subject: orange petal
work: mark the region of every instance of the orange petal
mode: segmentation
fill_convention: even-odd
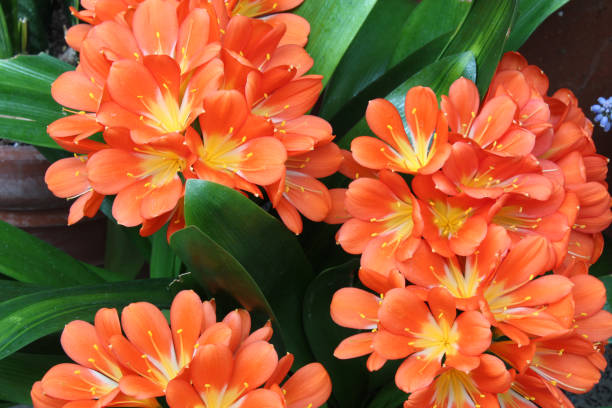
[[[68,198],[80,195],[90,189],[89,181],[87,178],[87,171],[85,158],[72,157],[59,160],[50,165],[45,174],[45,181],[49,189],[57,196],[63,198]]]
[[[38,381],[33,384],[30,396],[35,408],[61,408],[69,401],[54,398],[49,396],[44,393],[41,381]]]
[[[117,387],[117,383],[113,381],[93,370],[76,364],[58,364],[50,369],[43,378],[42,382],[44,393],[54,398],[73,400],[99,398]]]
[[[373,341],[373,348],[380,356],[386,359],[402,359],[415,352],[415,348],[409,345],[406,336],[397,335],[385,330],[380,330],[374,334]]]
[[[431,360],[424,356],[413,354],[408,359],[404,360],[398,369],[395,376],[395,383],[401,390],[407,393],[411,393],[428,386],[431,384],[435,377],[441,369],[441,365],[439,360]]]
[[[118,363],[112,355],[108,353],[106,344],[101,343],[94,327],[89,323],[83,321],[75,320],[66,325],[62,333],[61,340],[62,347],[68,356],[76,362],[84,366],[100,372],[108,377],[117,381],[122,377],[122,372]]]
[[[51,89],[51,93],[54,99],[60,104],[72,109],[82,111],[93,112],[97,111],[101,94],[101,89],[82,73],[77,71],[69,71],[60,75],[53,83]]]
[[[358,329],[373,329],[377,327],[379,304],[380,299],[376,295],[358,288],[351,288],[347,287],[339,290],[333,296],[330,308],[331,316],[334,321],[341,326]]]
[[[490,328],[490,324],[486,318],[479,312],[475,311],[468,311],[463,313],[457,318],[456,322],[460,336],[458,342],[458,346],[461,353],[468,355],[476,356],[482,354],[490,346],[492,334]]]
[[[282,175],[284,168],[284,164],[287,157],[286,149],[278,139],[271,137],[261,137],[250,140],[244,144],[244,153],[246,160],[241,163],[240,174],[249,182],[261,185],[267,185],[276,182]]]
[[[572,294],[575,304],[575,312],[576,316],[585,317],[589,316],[599,311],[604,307],[606,300],[606,290],[602,281],[591,275],[578,275],[570,278],[574,286],[572,290]]]
[[[331,198],[325,185],[311,176],[296,172],[287,171],[287,182],[292,186],[284,193],[284,197],[301,213],[307,218],[313,221],[322,221],[327,215],[331,208]]]
[[[137,399],[146,399],[154,397],[158,397],[164,395],[164,389],[158,384],[154,383],[147,379],[136,375],[127,375],[121,378],[119,385],[122,392]]]
[[[231,376],[234,363],[232,353],[228,347],[220,345],[204,345],[198,351],[195,356],[191,365],[193,384],[198,392],[205,392],[210,388],[219,392],[225,388],[229,382]]]
[[[238,351],[235,358],[234,370],[228,388],[244,389],[251,390],[263,385],[274,372],[278,363],[278,356],[272,344],[263,341],[259,341],[248,345]]]
[[[135,183],[119,191],[113,202],[112,214],[118,224],[131,227],[141,224],[144,220],[141,214],[141,206],[142,198],[148,190],[143,186],[147,183],[146,179]]]
[[[92,27],[91,25],[87,24],[78,24],[72,26],[66,31],[65,36],[66,43],[72,48],[79,52],[82,43]]]
[[[331,394],[332,386],[330,378],[324,367],[319,363],[311,363],[297,370],[293,376],[287,380],[283,386],[283,391],[285,391],[285,400],[288,408],[298,408],[312,405],[312,408],[318,408],[326,402]]]
[[[133,32],[138,44],[145,55],[156,54],[169,55],[173,55],[174,48],[177,41],[178,31],[178,23],[175,3],[161,0],[146,0],[137,7],[134,13],[132,23]]]
[[[310,25],[307,20],[300,16],[290,13],[280,13],[264,18],[264,20],[270,24],[275,25],[284,24],[286,27],[286,31],[279,43],[278,46],[289,44],[294,44],[303,47],[306,45],[310,31]]]
[[[115,194],[137,181],[133,175],[139,175],[140,171],[138,158],[128,151],[117,149],[104,149],[90,156],[87,162],[87,171],[90,182],[94,189],[102,194]]]
[[[253,108],[253,113],[266,117],[272,117],[278,120],[287,120],[294,119],[306,113],[315,103],[322,89],[322,84],[320,76],[309,75],[293,81],[274,92],[270,96],[257,106]]]
[[[369,354],[373,352],[373,340],[378,334],[369,332],[365,333],[360,333],[346,338],[338,345],[334,351],[334,357],[341,359],[349,359]]]
[[[121,317],[122,325],[127,337],[141,352],[150,356],[161,364],[171,361],[173,352],[172,347],[172,336],[166,320],[164,316],[158,308],[151,304],[146,302],[137,302],[129,305],[123,309]]]
[[[173,379],[168,385],[166,392],[166,400],[170,408],[205,408],[205,405],[198,394],[188,382],[180,379]]]
[[[390,290],[385,296],[385,299],[380,308],[378,315],[383,326],[392,332],[399,335],[406,335],[406,328],[413,332],[419,332],[423,322],[427,320],[431,315],[429,310],[423,301],[417,298],[407,290],[398,288]]]
[[[201,333],[201,325],[203,317],[202,302],[198,295],[192,291],[185,290],[178,293],[173,300],[170,312],[170,317],[173,339],[179,367],[187,365],[191,360],[194,350],[194,346]]]
[[[302,220],[300,215],[296,208],[290,203],[287,199],[281,198],[275,208],[277,211],[281,219],[287,228],[297,235],[298,235],[302,232],[303,226]]]
[[[396,137],[403,139],[407,138],[402,120],[396,107],[390,102],[384,99],[379,98],[369,102],[366,112],[366,120],[371,130],[381,139],[393,147],[397,149]]]
[[[410,89],[407,93],[405,99],[405,103],[406,121],[412,134],[416,140],[418,145],[420,140],[426,140],[435,130],[438,118],[438,104],[437,99],[434,93],[430,88],[418,86]]]
[[[282,400],[278,393],[268,389],[257,389],[248,393],[245,398],[240,405],[240,407],[247,408],[285,408]]]
[[[351,143],[351,150],[354,160],[359,164],[370,169],[375,169],[379,170],[389,167],[391,162],[385,151],[391,149],[387,144],[380,140],[369,136],[361,136],[354,139]]]
[[[163,185],[154,187],[150,186],[146,194],[143,198],[140,210],[142,217],[149,219],[157,217],[168,212],[176,207],[178,201],[182,196],[184,191],[182,182],[178,175],[175,175],[170,181]]]
[[[515,103],[508,96],[499,96],[488,101],[476,118],[470,130],[468,137],[474,140],[482,147],[486,147],[501,137],[508,129],[512,123],[516,109]]]

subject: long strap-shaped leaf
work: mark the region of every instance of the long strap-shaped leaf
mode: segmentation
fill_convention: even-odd
[[[481,96],[484,96],[502,54],[504,45],[517,13],[518,5],[517,0],[506,0],[495,2],[484,0],[479,0],[474,3],[469,13],[440,57],[453,55],[462,52],[469,51],[473,53],[476,59],[477,70],[478,74],[476,80]]]
[[[69,322],[73,320],[85,320],[92,321],[97,310],[102,307],[119,308],[132,302],[141,301],[148,301],[162,307],[166,307],[170,305],[173,295],[169,289],[170,279],[159,279],[74,287],[47,290],[17,297],[0,303],[0,360],[28,344],[46,335],[59,331]]]
[[[549,16],[565,4],[570,0],[519,0],[518,16],[505,46],[505,51],[518,50],[540,24]]]
[[[31,405],[30,391],[34,382],[41,379],[45,372],[53,366],[60,363],[69,361],[68,356],[35,354],[18,352],[0,360],[0,399],[18,403]]]
[[[307,0],[294,12],[309,21],[311,28],[307,50],[316,63],[310,73],[324,75],[323,84],[327,83],[336,67],[376,2],[376,0]]]
[[[104,279],[75,259],[58,249],[46,243],[23,231],[0,220],[0,273],[22,282],[52,287],[60,287],[103,282]]]
[[[215,183],[193,179],[187,181],[185,197],[185,216],[186,224],[195,226],[235,259],[251,276],[265,297],[267,302],[278,319],[284,341],[289,352],[294,353],[299,364],[303,364],[311,359],[310,352],[304,337],[301,315],[301,304],[307,285],[313,277],[312,269],[296,238],[276,219],[238,192]],[[235,268],[225,268],[220,264],[213,270],[207,271],[208,279],[217,274],[226,274],[228,281],[234,284],[223,287],[238,299],[244,295],[238,290],[242,277]],[[185,249],[178,250],[175,238],[170,241],[180,257],[186,253]],[[187,263],[190,258],[182,258]]]
[[[347,116],[353,116],[364,111],[367,101],[393,89],[420,69],[434,61],[452,33],[463,19],[470,8],[471,3],[460,0],[424,0],[418,3],[410,0],[385,0],[378,1],[336,69],[326,92],[320,113],[325,118],[331,118],[335,131],[341,133],[337,122],[346,122]],[[431,42],[445,34],[449,34],[441,48]],[[408,64],[402,63],[408,58],[420,51],[418,58],[411,58]],[[426,48],[435,48],[436,52],[428,53]],[[403,69],[389,71],[403,64]],[[355,103],[353,99],[359,99],[359,104]]]
[[[0,137],[43,147],[60,148],[46,133],[46,126],[63,115],[61,107],[52,98],[50,92],[51,83],[62,73],[73,68],[69,65],[57,59],[44,54],[33,56],[20,56],[0,61]]]

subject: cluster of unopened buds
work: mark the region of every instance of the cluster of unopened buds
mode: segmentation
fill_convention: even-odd
[[[98,1],[82,0],[83,10],[72,12],[86,23],[70,27],[66,36],[67,43],[81,54],[77,70],[64,73],[52,85],[52,96],[71,113],[48,126],[48,133],[57,143],[76,156],[57,161],[47,171],[46,180],[51,191],[59,197],[78,198],[71,207],[69,224],[96,213],[106,195],[115,195],[111,214],[123,226],[141,226],[141,235],[150,235],[169,222],[168,235],[184,226],[182,207],[186,179],[196,178],[216,182],[260,198],[264,189],[284,222],[295,234],[302,231],[301,214],[314,221],[322,221],[331,209],[331,197],[327,188],[317,179],[336,173],[342,159],[340,149],[334,144],[331,126],[322,119],[306,114],[315,103],[322,88],[322,76],[305,75],[314,62],[304,49],[310,28],[307,21],[294,14],[280,12],[297,6],[302,0],[126,0]]]
[[[73,321],[66,326],[61,337],[62,348],[76,364],[60,364],[51,368],[40,381],[34,384],[31,394],[35,408],[130,406],[154,408],[161,406],[156,397],[164,397],[170,408],[212,407],[271,408],[317,408],[325,403],[331,392],[331,381],[325,369],[318,363],[306,364],[286,380],[294,359],[291,353],[279,358],[270,340],[272,333],[270,323],[251,333],[251,319],[247,310],[235,310],[226,315],[221,322],[217,321],[214,301],[203,301],[192,291],[182,291],[175,297],[170,310],[170,327],[162,312],[150,303],[142,302],[132,304],[123,309],[120,322],[116,309],[101,309],[96,313],[94,325],[83,321]]]
[[[361,254],[360,281],[372,291],[345,287],[334,294],[330,313],[337,324],[366,331],[345,339],[334,352],[338,358],[351,358],[368,355],[367,369],[378,370],[389,360],[403,359],[394,379],[398,387],[410,395],[404,407],[572,407],[562,390],[584,394],[596,384],[606,363],[602,350],[612,334],[612,315],[602,309],[606,299],[604,284],[587,272],[603,251],[602,232],[612,221],[606,178],[608,159],[596,153],[591,135],[593,126],[581,111],[573,94],[565,88],[548,97],[548,79],[539,68],[527,64],[522,56],[512,52],[503,57],[482,104],[476,85],[463,78],[455,81],[439,106],[435,95],[429,88],[415,87],[406,94],[405,113],[406,129],[396,108],[383,99],[371,101],[366,114],[367,122],[378,138],[363,136],[352,141],[352,174],[361,174],[349,186],[334,212],[336,219],[344,221],[335,239],[348,253]]]

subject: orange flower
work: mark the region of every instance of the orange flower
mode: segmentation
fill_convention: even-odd
[[[244,408],[274,407],[283,408],[298,408],[308,406],[317,408],[325,403],[331,393],[331,382],[325,369],[318,363],[313,363],[300,368],[281,388],[279,384],[287,374],[293,362],[293,356],[289,354],[279,361],[273,346],[266,341],[256,341],[244,345],[234,355],[228,347],[221,345],[207,345],[198,351],[191,366],[191,382],[181,379],[175,379],[168,385],[167,400],[170,408],[184,408],[202,406],[220,408],[229,408],[238,405]]]
[[[147,143],[165,134],[184,132],[203,110],[202,102],[206,94],[218,88],[222,75],[222,66],[219,60],[214,60],[202,67],[186,82],[180,81],[180,68],[174,60],[166,56],[148,56],[143,58],[143,64],[134,61],[122,60],[114,63],[111,67],[106,84],[111,100],[101,106],[97,116],[99,122],[109,127],[129,127],[132,139],[137,143]]]
[[[87,156],[74,156],[76,157],[62,159],[55,162],[47,169],[45,176],[45,181],[49,189],[58,197],[77,200],[71,206],[68,218],[68,225],[72,225],[85,216],[92,217],[96,214],[103,201],[104,196],[93,190],[88,179],[87,166],[86,167]]]
[[[491,355],[484,354],[479,357],[480,362],[477,368],[468,373],[452,368],[445,369],[434,381],[431,385],[424,389],[418,390],[411,394],[404,404],[404,408],[448,408],[452,407],[471,408],[495,408],[500,406],[496,400],[496,394],[501,393],[508,390],[512,381],[512,377],[501,360]]]
[[[422,87],[414,87],[407,92],[405,103],[406,120],[408,124],[408,136],[399,113],[395,107],[390,102],[383,99],[377,99],[370,102],[366,111],[366,119],[371,129],[381,140],[367,136],[357,137],[351,144],[351,150],[356,161],[363,166],[373,169],[386,169],[413,174],[431,174],[441,167],[450,153],[450,146],[447,142],[448,132],[448,127],[446,119],[439,110],[436,97],[431,89]]]
[[[451,130],[458,136],[471,140],[490,153],[501,156],[523,156],[531,152],[535,143],[535,135],[528,130],[513,123],[517,109],[516,103],[509,97],[505,95],[497,96],[487,101],[479,112],[479,100],[478,91],[474,83],[464,78],[460,78],[451,85],[448,97],[442,96],[441,109],[447,116]]]
[[[109,147],[91,155],[87,163],[88,178],[94,190],[103,194],[118,194],[113,204],[113,215],[120,224],[128,226],[135,226],[173,211],[184,192],[183,183],[179,176],[180,172],[185,172],[194,159],[188,148],[183,143],[183,137],[176,133],[166,135],[149,144],[134,144],[126,133],[117,129],[106,131],[104,135]]]
[[[442,358],[446,365],[467,373],[480,365],[480,355],[489,347],[491,340],[491,332],[489,323],[481,313],[476,311],[464,312],[457,317],[455,301],[451,294],[443,288],[434,288],[428,294],[426,303],[415,297],[405,289],[392,289],[386,294],[378,314],[381,324],[388,332],[383,331],[378,335],[374,344],[374,350],[385,358],[401,358],[409,356],[399,367],[395,379],[399,388],[408,393],[414,392],[429,386],[437,375],[442,371]]]
[[[286,172],[277,183],[267,186],[266,189],[274,207],[287,227],[296,234],[300,234],[302,230],[302,222],[300,214],[313,221],[322,221],[330,213],[332,206],[332,198],[326,186],[316,179],[332,175],[337,171],[342,160],[340,150],[334,143],[328,143],[310,152],[288,157],[285,163]]]
[[[437,187],[445,193],[454,196],[462,192],[473,198],[498,198],[505,193],[517,194],[543,201],[548,199],[552,193],[553,185],[549,179],[541,174],[542,170],[537,160],[531,155],[520,157],[502,157],[488,153],[471,144],[456,141],[451,148],[451,153],[441,171],[432,175]]]
[[[478,200],[465,195],[449,196],[436,188],[434,180],[431,176],[418,175],[413,179],[412,186],[419,200],[424,224],[423,235],[434,251],[448,258],[454,254],[465,256],[472,254],[485,237],[487,232],[487,212],[493,203],[491,200]]]
[[[198,119],[202,130],[202,138],[193,130],[187,131],[186,140],[190,149],[198,157],[192,167],[199,178],[216,182],[230,187],[248,191],[257,196],[262,196],[256,185],[267,185],[275,182],[282,177],[287,154],[283,144],[273,136],[273,130],[268,122],[250,113],[243,96],[238,91],[220,91],[205,98],[203,106],[205,111]]]
[[[330,307],[331,316],[335,323],[344,327],[369,331],[351,336],[342,341],[334,351],[334,356],[340,359],[348,359],[368,355],[367,367],[371,372],[380,369],[387,360],[374,350],[375,338],[380,335],[380,330],[378,314],[385,293],[394,288],[404,288],[404,279],[396,272],[391,272],[381,285],[376,285],[376,289],[379,289],[380,297],[366,291],[356,288],[342,288],[334,294]],[[376,272],[368,270],[360,269],[359,274],[361,281],[367,281],[378,278]]]
[[[78,364],[60,364],[53,367],[47,372],[40,383],[35,384],[32,391],[37,397],[33,399],[37,408],[51,405],[50,399],[62,399],[66,403],[71,401],[83,403],[95,401],[101,406],[125,405],[143,407],[158,407],[157,400],[146,397],[142,398],[133,398],[123,393],[120,389],[120,383],[123,377],[134,373],[117,359],[110,349],[111,338],[121,332],[117,312],[113,309],[102,309],[96,314],[95,326],[83,321],[74,321],[65,326],[61,339],[62,346],[67,354]]]
[[[346,194],[345,206],[350,215],[354,217],[345,222],[337,233],[336,240],[347,252],[355,254],[362,253],[361,262],[363,268],[386,272],[397,267],[397,263],[408,259],[414,252],[420,240],[420,235],[423,227],[421,216],[420,206],[403,179],[397,174],[385,170],[380,172],[379,179],[365,178],[359,178],[351,183]]]

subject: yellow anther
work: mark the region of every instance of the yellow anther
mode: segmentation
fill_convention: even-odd
[[[159,40],[160,36],[160,32],[156,32],[156,36]]]
[[[183,329],[179,329],[175,332],[178,334],[181,334],[183,331]]]
[[[289,108],[291,106],[288,104],[284,106],[283,109],[285,109],[285,110]]]
[[[79,177],[78,176],[80,175],[80,171],[78,170],[75,172],[75,176]]]
[[[137,60],[138,59],[139,59],[140,56],[139,55],[137,52],[134,52],[133,54]]]
[[[76,375],[78,375],[82,372],[79,370],[75,370],[74,373]]]
[[[253,156],[253,153],[252,152],[248,152],[246,155],[246,158],[249,158]]]
[[[417,109],[415,108],[413,108],[411,112],[413,115],[416,114]]]
[[[89,96],[91,99],[95,99],[95,95],[91,92],[89,92]]]

